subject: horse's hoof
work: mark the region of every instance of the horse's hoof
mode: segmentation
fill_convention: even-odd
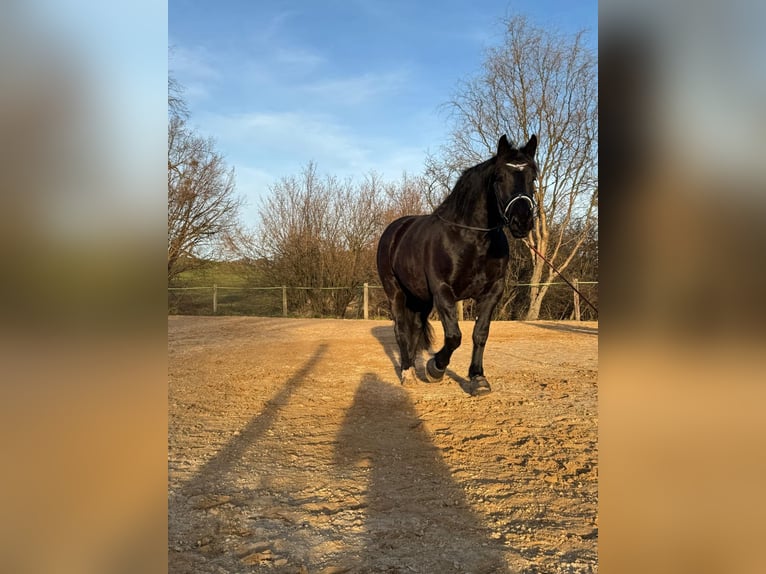
[[[426,366],[426,375],[429,382],[436,382],[440,381],[443,377],[446,369],[438,369],[435,364],[435,360],[432,358],[427,361]]]
[[[471,377],[471,396],[479,396],[484,395],[492,391],[489,382],[484,376],[478,375]]]
[[[401,372],[401,385],[413,384],[417,382],[417,379],[415,373],[415,369],[411,367],[408,369]]]

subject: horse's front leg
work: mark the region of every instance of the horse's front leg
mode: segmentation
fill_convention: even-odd
[[[444,346],[426,363],[426,375],[430,381],[434,382],[442,379],[453,353],[461,344],[462,335],[458,324],[456,308],[456,300],[453,290],[445,284],[434,295],[434,303],[440,317],[444,332]]]
[[[468,374],[470,380],[472,395],[492,390],[484,374],[483,355],[489,332],[489,328],[492,314],[502,295],[504,286],[502,281],[498,281],[493,286],[490,291],[477,302],[477,316],[472,335],[473,347],[471,363]]]

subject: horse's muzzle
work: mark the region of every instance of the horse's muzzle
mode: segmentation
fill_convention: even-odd
[[[513,219],[509,226],[510,231],[512,236],[517,239],[521,239],[526,237],[531,229],[531,226],[530,228],[520,226],[517,224],[515,225]]]
[[[531,197],[522,194],[518,194],[509,201],[504,211],[505,217],[512,235],[515,239],[526,237],[533,227],[534,223],[534,214],[535,206],[534,201]]]
[[[519,215],[515,214],[511,216],[509,223],[509,229],[513,237],[518,239],[525,238],[533,228],[534,224],[534,218],[532,210],[528,210],[526,214]]]

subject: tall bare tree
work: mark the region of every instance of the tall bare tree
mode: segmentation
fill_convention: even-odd
[[[584,44],[584,31],[568,37],[532,26],[525,17],[516,17],[504,22],[505,32],[502,44],[488,51],[480,73],[475,77],[459,85],[456,95],[446,105],[453,121],[453,129],[442,159],[427,162],[426,173],[434,183],[448,189],[462,169],[485,159],[493,153],[499,136],[504,133],[517,142],[524,142],[534,133],[540,141],[537,156],[540,169],[536,196],[539,212],[535,227],[528,240],[561,270],[565,270],[589,235],[597,216],[597,63],[595,53]],[[551,282],[556,275],[529,249],[532,268],[530,283],[537,284]],[[526,320],[537,320],[548,286],[531,286]]]
[[[169,118],[177,118],[186,119],[189,115],[188,107],[183,97],[183,89],[181,85],[175,77],[169,74],[168,79],[168,112]]]
[[[237,228],[239,210],[242,202],[235,192],[234,174],[217,151],[212,139],[202,137],[189,128],[182,114],[183,108],[169,100],[168,152],[168,278],[169,282],[185,271],[201,265],[206,257],[212,256],[215,252]]]

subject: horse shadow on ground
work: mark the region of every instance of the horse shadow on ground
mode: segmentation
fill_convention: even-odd
[[[553,323],[526,322],[526,324],[539,328],[563,332],[593,335],[598,335],[598,327],[592,327],[576,325]]]
[[[394,368],[397,380],[401,380],[401,375],[399,351],[394,332],[393,324],[390,326],[376,326],[371,329],[371,333],[378,341],[391,362]],[[470,380],[455,373],[453,369],[447,368],[445,374],[451,379],[455,381],[466,394],[473,395],[475,389]],[[425,369],[425,361],[422,354],[415,360],[415,367],[416,375],[420,382],[427,384],[435,384],[428,382]]]
[[[441,572],[508,573],[503,543],[492,538],[492,533],[480,515],[470,507],[464,492],[452,477],[452,472],[425,430],[407,391],[401,386],[385,382],[373,373],[365,373],[362,378],[338,435],[334,466],[357,473],[361,467],[366,473],[366,510],[363,538],[358,556],[357,572],[397,572],[409,569],[418,572]]]

